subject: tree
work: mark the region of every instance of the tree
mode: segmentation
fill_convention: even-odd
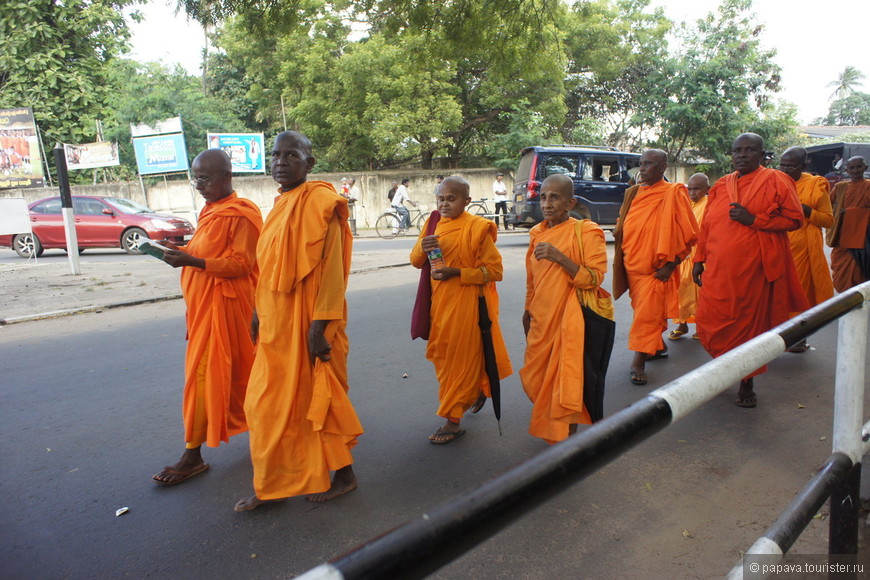
[[[692,156],[710,159],[722,170],[729,168],[731,142],[739,134],[762,124],[766,114],[777,111],[771,105],[771,95],[780,89],[779,67],[772,61],[775,51],[761,47],[760,34],[764,27],[753,22],[750,0],[724,0],[717,13],[711,13],[690,28],[683,26],[678,35],[682,48],[665,60],[660,67],[649,71],[641,80],[643,84],[637,103],[638,111],[633,121],[635,125],[653,128],[651,143],[667,151],[671,160],[682,160],[690,151]]]
[[[110,68],[109,83],[116,88],[109,101],[106,110],[104,126],[107,138],[118,142],[122,164],[126,169],[125,176],[132,179],[137,173],[131,139],[130,124],[152,124],[157,121],[181,115],[189,161],[206,148],[206,133],[211,132],[233,132],[246,130],[244,124],[234,115],[229,104],[217,97],[202,95],[200,79],[187,73],[179,65],[172,69],[157,63],[142,64],[123,59],[116,59]]]
[[[870,94],[856,91],[845,97],[837,99],[831,103],[827,117],[819,120],[821,124],[828,125],[849,126],[866,125],[870,125]]]
[[[0,107],[30,106],[41,129],[50,141],[77,143],[95,139],[95,120],[101,118],[114,88],[109,79],[109,69],[112,61],[126,50],[130,34],[122,10],[141,0],[8,0],[0,13],[0,35],[5,46],[0,53]]]
[[[835,87],[835,91],[831,95],[830,99],[836,98],[841,100],[847,97],[854,92],[856,86],[862,86],[861,80],[866,76],[853,66],[847,66],[838,76],[837,80],[828,83],[827,87]]]

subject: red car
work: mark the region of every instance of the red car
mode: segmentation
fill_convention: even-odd
[[[86,248],[122,248],[130,254],[140,254],[138,247],[140,238],[167,239],[177,243],[183,243],[192,236],[195,227],[187,220],[171,215],[157,213],[145,206],[125,198],[85,196],[72,196],[79,253]],[[28,206],[33,234],[27,233],[0,236],[0,246],[10,246],[22,257],[40,256],[45,249],[66,249],[66,242],[60,197],[53,197],[34,202]]]

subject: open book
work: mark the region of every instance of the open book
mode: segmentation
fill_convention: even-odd
[[[161,260],[164,258],[164,252],[170,248],[168,248],[153,240],[145,238],[140,238],[139,243],[139,250],[144,253],[152,256]]]

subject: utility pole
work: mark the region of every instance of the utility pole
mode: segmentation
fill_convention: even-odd
[[[74,215],[65,152],[62,144],[57,141],[54,151],[60,193],[66,240],[66,245],[71,274],[76,275],[81,275],[78,250],[77,233],[75,227]]]

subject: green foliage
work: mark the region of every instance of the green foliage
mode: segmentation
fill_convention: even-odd
[[[32,106],[37,123],[44,135],[45,146],[50,149],[55,142],[78,143],[94,140],[96,135],[95,120],[101,118],[113,93],[113,86],[109,78],[109,68],[114,58],[126,50],[129,33],[122,9],[137,4],[138,0],[7,0],[0,11],[0,37],[4,46],[0,53],[0,108]]]
[[[104,123],[106,139],[118,141],[124,174],[129,178],[136,177],[136,168],[130,132],[130,124],[151,124],[170,117],[181,116],[184,129],[189,161],[206,148],[206,133],[211,132],[241,132],[247,130],[243,122],[233,115],[231,108],[219,97],[203,95],[199,78],[188,74],[180,67],[169,69],[157,63],[140,64],[133,61],[118,59],[113,62],[110,68],[109,82],[116,87],[107,107]]]
[[[825,118],[818,120],[819,124],[845,126],[870,125],[870,94],[862,92],[851,92],[848,96],[836,100],[831,103],[828,114]]]
[[[853,66],[847,66],[838,76],[838,78],[827,85],[829,87],[835,87],[835,92],[831,95],[831,99],[835,97],[839,100],[842,100],[855,92],[855,86],[862,86],[861,82],[866,76]]]

